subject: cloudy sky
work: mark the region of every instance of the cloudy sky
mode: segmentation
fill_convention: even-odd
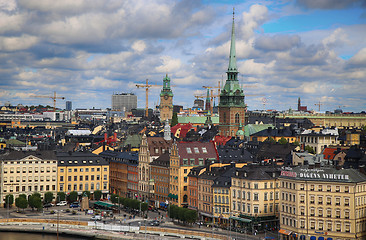
[[[235,6],[236,45],[238,62],[239,79],[243,86],[249,111],[261,108],[283,110],[297,107],[297,98],[301,97],[303,105],[307,105],[309,109],[319,109],[314,104],[321,102],[321,111],[334,109],[340,106],[345,111],[359,112],[366,109],[366,1],[350,0],[275,0],[271,1],[185,0],[61,0],[0,0],[0,106],[6,103],[30,105],[47,104],[52,105],[52,99],[33,97],[37,95],[51,95],[55,92],[73,102],[73,108],[110,108],[112,93],[132,92],[138,95],[138,107],[145,107],[145,90],[135,88],[135,83],[144,83],[147,78],[151,84],[162,84],[163,77],[168,74],[172,80],[175,104],[192,107],[195,95],[204,94],[203,85],[217,86],[219,81],[225,80],[228,63],[232,10]],[[149,107],[159,103],[159,87],[150,88]],[[57,107],[65,108],[65,100],[58,100]]]

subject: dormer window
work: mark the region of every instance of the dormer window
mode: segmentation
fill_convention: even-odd
[[[206,147],[202,147],[202,151],[203,153],[207,153],[207,151]]]
[[[187,147],[186,149],[187,153],[191,154],[192,152],[190,147]]]
[[[194,147],[194,152],[197,154],[199,154],[199,151],[198,147]]]

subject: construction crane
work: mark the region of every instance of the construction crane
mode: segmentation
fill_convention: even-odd
[[[145,116],[148,117],[148,96],[149,88],[154,87],[160,87],[163,85],[150,84],[148,83],[148,79],[146,79],[146,84],[136,84],[136,87],[139,88],[145,88],[146,92],[146,103],[145,112]]]
[[[65,99],[65,97],[57,97],[56,92],[55,90],[53,96],[51,95],[52,96],[38,95],[34,95],[34,97],[41,98],[48,98],[53,99],[53,108],[55,112],[56,110],[56,99]]]
[[[319,101],[318,103],[314,104],[315,105],[319,107],[319,111],[320,113],[320,109],[321,105],[325,105],[323,104]]]

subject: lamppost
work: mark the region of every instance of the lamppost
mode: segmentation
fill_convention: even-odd
[[[7,222],[9,222],[9,204],[10,206],[9,199],[10,195],[7,195]]]
[[[228,239],[229,239],[233,239],[231,237],[231,218],[232,212],[223,212],[223,214],[229,214],[229,227],[228,232],[229,230],[228,235]],[[230,233],[230,238],[229,237],[229,231]]]
[[[147,239],[147,234],[146,236],[147,231],[146,220],[144,220],[145,226],[145,240]]]

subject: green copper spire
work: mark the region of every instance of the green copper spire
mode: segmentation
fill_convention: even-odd
[[[236,56],[235,39],[235,33],[234,16],[234,8],[233,10],[233,20],[232,25],[231,42],[230,50],[229,63],[228,72],[232,72],[237,73]],[[235,79],[231,79],[229,80],[233,80]]]
[[[236,59],[235,38],[234,15],[234,9],[233,12],[233,19],[231,37],[230,55],[229,60],[229,65],[227,73],[227,79],[223,88],[220,94],[220,98],[219,107],[234,107],[232,106],[241,107],[245,107],[243,90],[241,88],[239,82],[237,78],[239,72],[238,71],[236,63]]]

